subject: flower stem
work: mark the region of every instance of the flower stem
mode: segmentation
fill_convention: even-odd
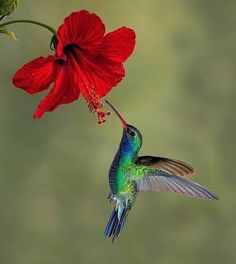
[[[0,24],[0,28],[11,24],[18,23],[28,23],[35,24],[47,29],[54,34],[56,34],[56,30],[53,28],[43,23],[31,20],[12,20],[14,21],[10,21],[5,23]]]

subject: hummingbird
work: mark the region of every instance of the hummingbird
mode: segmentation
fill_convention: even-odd
[[[115,202],[115,206],[113,210],[104,232],[105,237],[109,238],[112,237],[112,244],[116,241],[122,232],[127,216],[134,204],[137,196],[139,192],[149,191],[162,192],[168,192],[205,200],[218,200],[218,197],[213,193],[202,186],[183,177],[194,174],[194,170],[191,166],[184,162],[179,160],[162,157],[150,156],[138,156],[143,141],[141,132],[132,125],[128,124],[118,111],[112,106],[112,104],[105,100],[119,119],[123,128],[123,132],[120,144],[117,152],[110,167],[109,176],[110,193],[108,196],[109,202]]]

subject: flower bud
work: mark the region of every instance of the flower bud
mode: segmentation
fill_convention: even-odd
[[[0,0],[0,14],[1,16],[5,16],[11,14],[17,7],[19,3],[19,0]]]

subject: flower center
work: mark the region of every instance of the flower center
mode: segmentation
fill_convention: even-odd
[[[67,54],[70,53],[75,57],[73,58],[75,58],[79,57],[75,54],[75,49],[80,50],[80,47],[75,44],[72,43],[67,45],[63,48],[63,53]]]

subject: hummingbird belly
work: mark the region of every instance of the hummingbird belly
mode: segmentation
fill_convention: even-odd
[[[110,185],[111,191],[111,200],[115,201],[117,207],[121,208],[125,208],[129,210],[130,210],[136,198],[137,193],[135,181],[130,181],[130,173],[125,170],[117,170],[117,173],[111,177]]]

